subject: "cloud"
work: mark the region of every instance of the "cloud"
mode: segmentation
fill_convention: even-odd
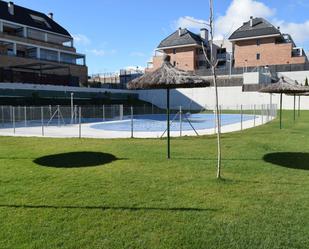
[[[87,49],[86,52],[90,53],[96,56],[101,57],[109,55],[113,55],[114,54],[118,52],[114,49],[113,49],[109,51],[108,51],[101,49]]]
[[[195,18],[190,16],[183,16],[185,17],[181,17],[173,23],[172,27],[174,30],[180,28],[197,29],[205,28],[205,24],[208,22],[206,20],[198,19]]]
[[[258,17],[262,17],[268,19],[275,15],[275,10],[270,8],[263,3],[258,1],[252,0],[233,0],[226,12],[224,16],[219,16],[215,21],[215,29],[216,37],[221,38],[229,36],[232,32],[238,28],[245,22],[249,20],[250,16]]]
[[[215,39],[220,39],[227,38],[238,28],[245,22],[249,20],[250,16],[258,17],[262,17],[268,20],[276,26],[280,26],[283,33],[289,33],[293,38],[296,44],[303,46],[309,43],[309,19],[301,23],[287,22],[281,19],[276,18],[276,9],[271,8],[264,3],[258,0],[233,0],[226,11],[223,15],[218,16],[215,21]],[[204,26],[202,23],[207,21],[203,20],[197,19],[193,17],[185,16],[180,18],[174,22],[173,29],[180,27],[185,28],[193,29],[198,29]],[[293,4],[298,4],[298,8],[300,6],[309,5],[306,1],[302,0],[298,0]]]
[[[91,41],[86,35],[80,34],[74,34],[73,36],[72,34],[74,41],[78,44],[84,45],[88,45],[92,42]]]
[[[280,20],[274,20],[273,22],[276,26],[280,26],[281,31],[284,33],[292,34],[291,35],[294,41],[298,44],[303,44],[307,42],[309,42],[309,20],[308,20],[303,23],[291,23]]]
[[[135,52],[131,52],[130,55],[132,57],[144,57],[147,55],[145,53],[136,51]]]

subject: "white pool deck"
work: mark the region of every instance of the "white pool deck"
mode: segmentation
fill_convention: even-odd
[[[83,138],[110,139],[123,138],[131,138],[131,132],[125,131],[114,131],[100,130],[92,128],[92,126],[99,123],[90,123],[88,124],[81,124],[81,132],[78,124],[62,126],[52,126],[44,127],[44,137],[55,138],[79,138],[81,134],[82,139]],[[43,137],[42,130],[42,126],[36,127],[24,127],[15,129],[15,134],[13,128],[6,128],[0,129],[0,136],[30,137]],[[244,130],[263,125],[273,120],[275,117],[260,116],[256,116],[255,123],[254,120],[244,121],[242,126],[242,130]],[[161,131],[159,132],[134,132],[134,138],[160,138],[163,132]],[[239,131],[241,131],[241,123],[235,123],[237,124],[226,125],[221,128],[222,133],[229,133]],[[216,133],[215,127],[210,129],[197,130],[198,135],[211,135]],[[182,131],[182,136],[197,136],[194,130],[189,131]],[[180,131],[171,131],[171,137],[180,137]]]

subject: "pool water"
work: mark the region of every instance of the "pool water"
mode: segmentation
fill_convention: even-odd
[[[180,129],[184,131],[193,131],[193,127],[196,130],[201,130],[215,128],[215,116],[212,114],[183,114],[181,119],[179,115],[172,114],[171,117],[171,131],[179,131]],[[155,114],[153,115],[135,115],[133,121],[133,130],[137,132],[154,132],[165,131],[167,126],[166,121],[166,114]],[[124,117],[124,119],[119,121],[102,122],[102,123],[92,125],[91,128],[99,130],[114,131],[131,131],[132,122],[130,117]],[[242,119],[244,121],[254,120],[254,115],[227,114],[221,114],[221,124],[222,126],[240,123]]]

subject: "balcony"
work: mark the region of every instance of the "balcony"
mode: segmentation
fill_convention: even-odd
[[[73,44],[73,38],[61,35],[51,33],[15,24],[0,21],[0,37],[15,40],[20,42],[24,42],[38,45],[47,46],[59,49],[63,49],[73,51],[75,51]]]
[[[54,50],[46,48],[42,48],[32,45],[28,45],[11,42],[0,40],[0,55],[30,59],[46,61],[55,62],[63,64],[69,64],[73,65],[86,66],[86,62],[85,55],[70,52]]]

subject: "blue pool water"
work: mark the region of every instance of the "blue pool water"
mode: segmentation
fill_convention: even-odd
[[[189,131],[193,130],[192,125],[196,131],[197,130],[210,129],[215,127],[215,120],[213,114],[183,114],[182,121],[181,123],[179,115],[171,115],[171,131],[179,131],[181,126],[183,131]],[[141,132],[157,132],[162,131],[163,133],[166,129],[166,115],[162,114],[156,114],[152,115],[135,115],[133,121],[133,127],[134,131]],[[128,117],[124,117],[124,120],[111,122],[103,122],[99,124],[92,125],[91,128],[100,130],[115,131],[131,131],[131,119]],[[221,114],[221,122],[222,126],[240,123],[241,119],[244,121],[254,120],[254,115],[243,115],[242,117],[238,114]]]

